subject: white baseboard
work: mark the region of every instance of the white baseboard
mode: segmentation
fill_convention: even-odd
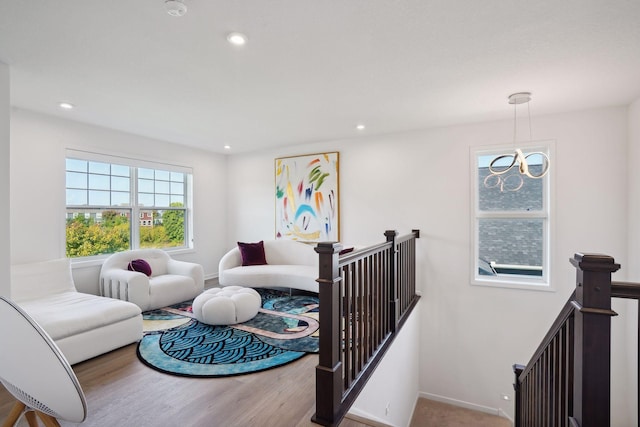
[[[410,427],[411,422],[413,419],[418,402],[418,400],[421,396],[420,397],[420,392],[417,394],[416,394],[413,405],[413,409],[411,415],[409,419],[409,424],[405,427]]]
[[[206,275],[204,277],[205,281],[213,279],[216,279],[220,276],[216,273],[212,274]]]
[[[377,417],[360,410],[356,408],[351,408],[345,417],[354,421],[366,424],[372,427],[394,427]]]
[[[371,427],[394,427],[394,424],[389,424],[389,421],[380,418],[380,417],[372,415],[370,413],[361,410],[352,406],[349,410],[345,417],[355,421],[360,422],[367,425]],[[418,401],[420,396],[417,392],[413,401],[412,409],[411,414],[409,418],[405,427],[409,427],[413,418]]]
[[[498,408],[498,415],[509,420],[513,425],[514,421],[505,411],[500,408]]]
[[[420,392],[419,395],[424,398],[440,402],[445,403],[464,408],[499,416],[508,419],[511,423],[515,422],[508,415],[505,411],[500,408],[494,408],[460,400],[425,392]]]

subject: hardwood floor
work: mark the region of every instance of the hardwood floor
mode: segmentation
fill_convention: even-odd
[[[309,420],[314,412],[315,392],[315,367],[317,363],[317,355],[307,355],[293,363],[259,373],[230,377],[203,379],[181,377],[160,373],[139,362],[135,353],[137,345],[133,344],[96,358],[78,364],[73,367],[85,393],[88,404],[88,418],[81,426],[111,427],[116,426],[126,427],[203,426],[294,426],[298,427],[317,426]],[[13,397],[0,386],[0,422],[6,418],[14,402]],[[341,427],[358,427],[366,425],[345,419]],[[61,426],[72,426],[77,424],[61,422]]]
[[[136,355],[137,344],[133,344],[73,366],[87,399],[88,411],[87,419],[82,425],[60,421],[61,426],[110,427],[216,427],[220,426],[229,427],[318,427],[310,420],[315,411],[315,369],[319,356],[310,354],[290,364],[259,373],[221,378],[189,378],[164,374],[150,368],[139,361]],[[487,415],[463,409],[419,399],[411,424],[412,427],[449,427],[478,426],[478,420]],[[0,422],[4,422],[16,400],[0,385]],[[379,424],[366,424],[346,417],[339,427],[366,427]],[[488,420],[486,426],[503,426],[504,421],[496,417]],[[217,279],[206,281],[205,288],[218,286]],[[19,427],[28,427],[27,421],[22,418]]]
[[[88,418],[82,425],[60,421],[61,426],[112,427],[215,427],[219,426],[230,427],[318,427],[310,421],[315,410],[315,367],[318,362],[318,356],[309,354],[290,364],[262,372],[231,377],[213,378],[190,378],[164,374],[148,367],[139,361],[136,355],[136,343],[73,366],[87,399]],[[469,410],[420,399],[411,422],[411,427],[509,426],[508,421]],[[16,400],[4,388],[0,386],[0,422],[5,420]],[[368,425],[345,417],[339,427],[367,427]],[[28,423],[23,419],[19,427],[26,427]],[[480,424],[478,420],[484,420],[485,424]]]

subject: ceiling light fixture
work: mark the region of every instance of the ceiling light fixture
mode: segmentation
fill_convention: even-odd
[[[485,178],[485,184],[488,188],[499,187],[503,191],[507,186],[507,180],[510,176],[500,177],[517,166],[520,173],[520,181],[513,184],[509,191],[517,191],[523,186],[522,175],[536,179],[544,177],[547,173],[549,169],[550,163],[548,156],[542,152],[533,152],[526,154],[519,148],[515,148],[517,137],[517,105],[527,103],[528,111],[529,135],[529,140],[532,140],[531,118],[529,104],[531,97],[531,92],[521,92],[512,94],[508,98],[508,103],[514,105],[514,120],[513,143],[515,151],[513,154],[503,154],[496,157],[490,162],[489,167],[490,175]],[[494,177],[489,183],[487,179]]]
[[[365,125],[363,124],[358,124],[356,127],[357,130],[363,130],[365,129]]]
[[[224,145],[223,149],[224,148],[226,150],[230,150],[231,148],[231,146],[229,145]]]
[[[180,17],[184,15],[187,11],[187,7],[182,0],[165,0],[165,7],[168,14],[175,17]]]
[[[233,32],[229,34],[228,33],[227,38],[228,42],[236,46],[242,46],[246,44],[247,42],[247,36],[241,33],[235,32]]]
[[[74,105],[68,102],[61,102],[57,105],[61,108],[65,110],[70,110],[74,108]]]

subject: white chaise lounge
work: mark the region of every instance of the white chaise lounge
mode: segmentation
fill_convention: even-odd
[[[142,318],[140,308],[134,304],[114,299],[78,292],[75,287],[71,272],[70,260],[66,258],[49,261],[15,265],[11,265],[11,275],[10,298],[32,317],[54,340],[71,365],[140,340],[142,336]]]
[[[232,248],[219,262],[219,282],[221,286],[227,286],[266,287],[271,288],[278,287],[298,289],[317,293],[319,288],[316,280],[318,276],[318,255],[315,251],[315,245],[289,240],[266,240],[264,244],[264,251],[267,264],[243,266],[242,256],[238,247]]]

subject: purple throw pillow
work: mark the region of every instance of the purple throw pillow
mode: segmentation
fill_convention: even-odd
[[[350,248],[345,248],[340,251],[339,254],[340,255],[344,255],[349,253],[353,251],[354,251],[354,247],[348,247]]]
[[[135,259],[131,261],[130,261],[127,267],[129,271],[134,271],[143,273],[148,276],[150,277],[152,274],[152,270],[149,264],[149,263],[142,259]]]
[[[249,243],[237,242],[241,254],[242,260],[242,266],[263,265],[267,264],[264,248],[264,243],[265,242],[261,241],[256,243]]]

